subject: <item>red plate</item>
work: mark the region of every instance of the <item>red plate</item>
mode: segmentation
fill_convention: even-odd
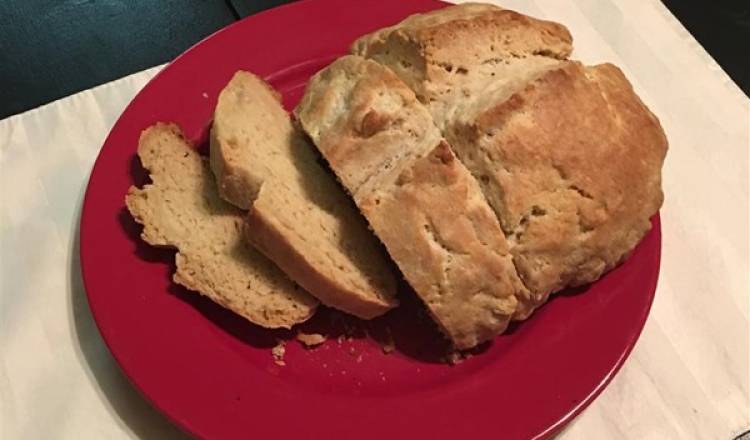
[[[560,293],[526,322],[516,326],[473,357],[452,368],[439,361],[440,347],[435,331],[409,293],[404,294],[406,305],[367,325],[324,310],[305,326],[337,336],[348,326],[357,334],[350,340],[329,339],[321,348],[308,352],[295,343],[287,345],[286,366],[275,365],[269,350],[278,338],[290,338],[290,332],[263,330],[170,282],[173,252],[149,248],[138,239],[139,230],[125,210],[123,197],[131,184],[145,181],[135,154],[139,131],[157,121],[176,121],[197,144],[204,142],[217,95],[237,69],[248,69],[265,77],[282,92],[288,108],[299,100],[308,77],[344,52],[354,37],[400,20],[411,13],[443,7],[433,0],[303,1],[259,14],[222,30],[186,52],[154,78],[131,103],[111,131],[92,171],[81,219],[81,262],[89,303],[104,340],[127,375],[149,400],[186,430],[204,438],[340,438],[377,439],[412,436],[420,438],[544,438],[562,428],[602,390],[627,357],[644,325],[656,287],[660,257],[659,220],[627,262],[584,291]],[[384,355],[377,341],[386,339],[390,327],[397,349],[392,355]]]

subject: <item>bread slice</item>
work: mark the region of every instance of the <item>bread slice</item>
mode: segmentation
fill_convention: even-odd
[[[243,212],[220,199],[209,166],[190,145],[176,125],[159,123],[143,131],[139,141],[138,154],[144,167],[150,172],[152,183],[141,188],[131,187],[125,199],[127,207],[135,220],[144,226],[141,238],[151,245],[176,248],[176,271],[173,278],[175,282],[200,293],[258,325],[270,328],[288,328],[309,318],[315,311],[317,301],[287,278],[273,263],[244,243],[241,234]]]
[[[588,67],[571,61],[547,72],[510,96],[473,102],[446,133],[461,160],[479,181],[484,193],[510,240],[515,263],[521,277],[535,297],[530,309],[542,303],[550,293],[568,287],[592,282],[626,258],[650,227],[649,218],[660,208],[663,198],[661,187],[661,169],[667,149],[667,140],[658,120],[642,103],[621,71],[611,64]]]
[[[248,240],[286,272],[290,277],[325,304],[365,319],[380,315],[397,305],[394,269],[381,245],[368,229],[367,224],[335,179],[318,162],[317,152],[296,128],[280,103],[278,94],[261,79],[250,73],[241,71],[236,73],[219,97],[211,133],[211,163],[223,197],[237,206],[249,209],[245,234]]]
[[[377,63],[354,56],[345,56],[310,79],[305,95],[296,110],[298,119],[344,185],[351,193],[356,203],[403,273],[443,331],[459,349],[468,348],[491,338],[505,329],[516,308],[516,293],[524,288],[515,272],[504,236],[496,218],[484,199],[477,183],[463,165],[456,159],[447,143],[443,140],[428,111],[419,102],[412,91],[388,69]]]
[[[457,115],[461,115],[463,104],[468,100],[481,98],[494,91],[517,87],[548,69],[553,68],[569,56],[572,50],[572,39],[567,29],[558,23],[540,20],[487,4],[465,3],[421,14],[412,15],[396,25],[381,29],[358,39],[352,46],[352,53],[373,59],[389,67],[408,85],[414,90],[417,96],[428,108],[441,130]]]

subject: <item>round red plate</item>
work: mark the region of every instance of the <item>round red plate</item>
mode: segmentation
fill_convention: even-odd
[[[205,438],[357,438],[361,440],[391,438],[543,438],[560,429],[599,393],[625,360],[644,325],[656,286],[660,255],[659,220],[627,262],[587,289],[558,294],[528,321],[517,325],[459,365],[451,367],[440,361],[440,344],[432,326],[410,294],[404,293],[406,306],[366,325],[323,309],[305,328],[329,332],[333,337],[316,350],[306,351],[296,343],[288,343],[285,367],[274,364],[270,351],[277,338],[288,339],[292,333],[261,329],[170,282],[173,252],[149,248],[138,239],[139,230],[124,208],[124,196],[131,184],[145,182],[135,151],[140,131],[156,121],[176,121],[197,144],[204,142],[217,95],[237,69],[246,69],[263,76],[282,92],[288,109],[299,99],[309,76],[343,53],[357,36],[400,20],[411,13],[443,7],[433,0],[303,1],[258,14],[222,30],[186,52],[154,78],[131,103],[111,131],[92,171],[81,219],[81,262],[89,303],[104,340],[127,375],[149,400],[186,430]],[[389,329],[397,351],[385,356],[378,341],[388,340]],[[354,338],[335,338],[347,330]]]

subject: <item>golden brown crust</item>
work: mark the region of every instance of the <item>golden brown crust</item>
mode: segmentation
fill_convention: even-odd
[[[126,197],[126,205],[136,221],[144,226],[141,238],[152,245],[177,248],[175,282],[196,291],[254,323],[268,328],[289,327],[310,318],[318,302],[290,281],[274,264],[244,243],[241,236],[242,212],[220,199],[209,166],[190,145],[176,125],[159,123],[143,131],[139,142],[138,153],[143,165],[150,173],[152,183],[141,188],[131,187]]]
[[[421,102],[428,106],[439,127],[443,128],[465,99],[482,95],[486,90],[505,86],[505,82],[520,76],[532,76],[541,70],[553,66],[570,55],[572,48],[572,39],[567,29],[558,23],[540,20],[490,5],[469,3],[448,7],[427,13],[413,15],[398,24],[361,37],[352,45],[352,53],[373,59],[391,68],[417,95]]]
[[[414,14],[396,25],[384,28],[359,38],[352,46],[352,53],[368,57],[387,51],[387,46],[398,41],[407,41],[418,45],[427,61],[433,63],[444,61],[454,64],[458,68],[476,64],[476,60],[492,58],[488,55],[518,57],[532,55],[543,55],[563,59],[567,58],[572,50],[572,37],[567,28],[559,23],[537,19],[512,11],[486,4],[464,3],[421,14]]]
[[[488,5],[464,4],[409,17],[400,23],[364,36],[354,43],[352,51],[391,67],[416,93],[426,105],[461,159],[479,182],[511,242],[514,263],[530,292],[521,293],[516,317],[523,320],[551,293],[564,287],[593,281],[626,257],[650,226],[649,219],[661,205],[660,173],[667,142],[657,120],[640,101],[621,72],[611,64],[587,68],[566,60],[572,49],[572,38],[563,25],[536,19]]]
[[[448,145],[441,137],[428,112],[418,101],[413,93],[388,68],[357,56],[348,56],[338,60],[310,80],[304,97],[296,110],[300,122],[354,199],[376,233],[443,330],[458,348],[467,348],[489,339],[504,330],[515,309],[517,289],[524,289],[515,273],[502,230],[471,175],[454,156]]]
[[[525,283],[535,295],[537,304],[545,300],[549,293],[570,286],[594,281],[625,258],[650,227],[649,219],[662,204],[660,172],[667,148],[666,138],[657,119],[642,103],[620,70],[611,64],[588,67],[569,61],[560,68],[549,71],[507,99],[487,108],[472,109],[448,134],[459,156],[481,183],[483,190],[511,241],[515,264]]]
[[[320,72],[308,83],[306,93],[295,110],[298,119],[336,173],[343,184],[356,199],[358,193],[365,192],[389,169],[394,169],[411,154],[428,151],[438,143],[441,137],[438,130],[431,124],[429,113],[415,98],[413,92],[391,71],[372,61],[367,61],[355,56],[345,56],[335,61],[332,66]]]

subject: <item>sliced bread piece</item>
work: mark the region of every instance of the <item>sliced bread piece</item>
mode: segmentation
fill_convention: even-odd
[[[366,222],[339,184],[318,162],[317,153],[293,124],[288,114],[281,105],[278,94],[261,79],[250,73],[241,71],[236,73],[219,96],[211,134],[211,163],[223,197],[237,206],[249,209],[245,234],[248,240],[286,272],[290,277],[325,304],[365,319],[380,315],[397,305],[394,269],[382,246],[369,230]]]
[[[209,165],[190,145],[176,125],[159,123],[143,131],[139,142],[138,154],[144,167],[150,172],[152,183],[141,188],[131,187],[126,197],[126,204],[133,218],[144,227],[141,237],[150,245],[177,248],[175,282],[200,293],[258,325],[270,328],[288,328],[309,318],[315,311],[317,301],[295,284],[269,260],[245,243],[241,234],[243,212],[220,199]]]
[[[478,99],[493,91],[514,88],[545,71],[556,66],[570,55],[572,48],[572,38],[567,29],[558,23],[540,20],[488,4],[466,3],[411,16],[396,25],[384,28],[359,38],[352,46],[352,53],[371,58],[389,67],[414,90],[417,96],[430,110],[438,126],[443,129],[454,116],[462,114],[462,106],[467,99]]]
[[[419,103],[414,94],[393,72],[377,63],[357,56],[346,56],[336,61],[311,79],[296,112],[299,121],[354,199],[376,233],[443,331],[460,350],[490,339],[505,329],[516,308],[516,294],[524,288],[516,274],[502,230],[471,175],[455,157],[435,126],[427,109]]]

